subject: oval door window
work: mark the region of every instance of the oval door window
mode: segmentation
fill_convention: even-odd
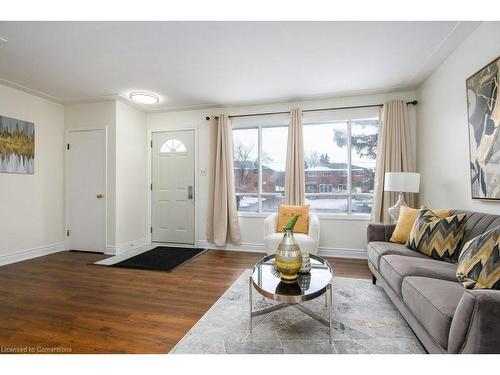
[[[187,150],[183,142],[177,139],[168,139],[161,145],[160,149],[160,153],[171,153],[186,152]]]

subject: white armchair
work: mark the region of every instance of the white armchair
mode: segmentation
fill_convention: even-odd
[[[319,245],[320,233],[320,225],[318,217],[312,214],[309,214],[309,223],[308,234],[298,233],[294,233],[294,236],[301,250],[311,254],[317,254],[317,250]],[[273,213],[266,218],[264,222],[264,244],[266,252],[269,255],[274,254],[283,235],[284,234],[276,231],[278,220],[278,213]]]

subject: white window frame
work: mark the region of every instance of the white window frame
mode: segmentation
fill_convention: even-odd
[[[267,211],[262,211],[262,196],[284,196],[284,192],[272,193],[262,193],[262,166],[261,162],[262,152],[262,129],[276,127],[288,127],[288,122],[281,121],[267,120],[261,121],[265,124],[260,124],[256,119],[257,116],[250,121],[251,125],[245,124],[233,124],[232,130],[249,129],[258,129],[258,150],[259,174],[258,191],[255,193],[237,193],[236,196],[248,196],[257,197],[259,201],[259,212],[238,211],[238,216],[243,217],[266,217],[273,212]],[[357,196],[362,196],[373,197],[374,193],[355,193],[351,191],[351,143],[350,140],[348,143],[348,163],[349,167],[347,173],[349,186],[347,192],[343,193],[306,193],[305,196],[331,196],[335,195],[348,198],[348,213],[315,213],[321,220],[343,220],[366,221],[371,215],[367,213],[352,213],[352,197]],[[323,120],[317,121],[304,119],[303,126],[318,125],[343,121],[348,123],[348,132],[349,140],[351,139],[351,124],[353,120],[363,119],[377,117],[380,125],[380,117],[373,112],[357,111],[349,111],[339,117],[340,111],[331,112],[332,116],[322,116]]]
[[[333,192],[333,185],[331,184],[319,184],[319,189],[321,194],[322,187],[330,187],[330,189],[323,189],[325,190],[331,190],[329,191],[330,192],[326,191],[326,193]]]
[[[181,141],[175,138],[168,138],[160,147],[160,153],[164,154],[181,153],[186,153],[187,151],[185,144]],[[168,142],[172,142],[172,145],[167,144]]]
[[[345,187],[345,190],[346,192],[347,190],[347,185],[345,184],[338,184],[337,189],[338,190],[343,191],[344,189],[341,189],[341,187]],[[345,193],[339,193],[339,195],[345,195]]]
[[[287,128],[289,124],[268,124],[264,125],[258,124],[260,125],[247,125],[233,126],[232,131],[238,130],[253,129],[258,129],[258,162],[259,166],[258,171],[258,188],[256,193],[236,193],[236,196],[240,196],[257,197],[258,201],[258,212],[244,211],[238,211],[238,216],[267,216],[272,213],[277,211],[263,211],[262,207],[263,197],[283,197],[285,192],[263,192],[262,189],[263,182],[262,169],[262,133],[264,128]]]
[[[314,121],[315,120],[303,122],[304,130],[309,126],[318,126],[341,122],[347,122],[347,136],[349,141],[347,143],[347,163],[348,167],[347,172],[347,191],[343,193],[338,193],[334,192],[330,193],[305,193],[305,197],[335,196],[347,198],[347,212],[329,213],[320,213],[321,217],[369,217],[371,214],[352,212],[352,200],[356,197],[364,196],[373,198],[374,193],[356,193],[352,191],[352,146],[351,142],[352,130],[352,122],[358,120],[373,117],[373,115],[368,115],[352,113],[346,113],[346,115],[341,117],[336,116],[330,120]],[[380,116],[378,119],[380,127]],[[343,173],[338,175],[342,175],[346,172],[341,172]]]

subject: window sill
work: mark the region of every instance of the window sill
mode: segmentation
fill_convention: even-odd
[[[259,213],[243,212],[239,212],[238,215],[238,217],[247,218],[265,218],[272,214],[271,212],[269,213]]]
[[[350,214],[352,215],[346,214],[316,214],[320,220],[341,220],[362,221],[369,221],[370,219],[370,214]]]
[[[370,219],[370,214],[350,214],[352,215],[344,214],[317,214],[313,213],[322,221],[330,220],[351,221],[364,221],[368,222]],[[238,213],[238,217],[243,218],[264,218],[268,217],[271,213],[253,213],[246,212],[242,213]]]

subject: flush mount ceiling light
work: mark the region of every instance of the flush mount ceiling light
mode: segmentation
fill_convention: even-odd
[[[129,96],[132,101],[142,104],[157,104],[159,101],[159,97],[156,95],[151,93],[145,92],[131,92]]]

